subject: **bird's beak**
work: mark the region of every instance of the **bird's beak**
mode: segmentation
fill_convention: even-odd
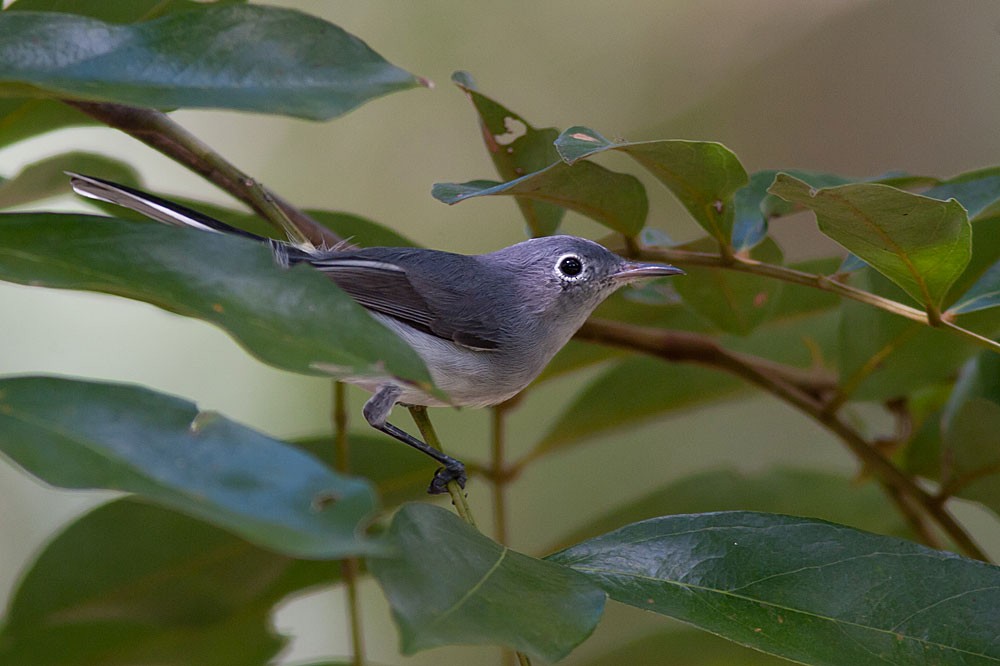
[[[632,282],[641,279],[675,275],[683,275],[684,271],[676,267],[664,264],[625,262],[621,268],[612,275],[612,279],[625,283]]]

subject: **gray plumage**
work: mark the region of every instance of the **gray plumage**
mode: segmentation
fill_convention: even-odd
[[[308,263],[320,270],[375,317],[407,342],[423,359],[436,386],[447,394],[451,402],[444,403],[412,386],[389,378],[341,377],[374,393],[363,410],[369,423],[444,463],[430,490],[441,493],[449,479],[465,483],[463,466],[386,422],[393,404],[481,406],[495,405],[515,395],[532,381],[600,303],[624,284],[642,278],[682,273],[669,265],[631,263],[592,241],[567,235],[532,239],[483,255],[462,255],[428,249],[381,247],[358,249],[317,249],[261,238],[174,203],[134,189],[92,177],[70,173],[73,189],[82,195],[128,207],[165,223],[221,233],[232,233],[269,243],[280,265]]]

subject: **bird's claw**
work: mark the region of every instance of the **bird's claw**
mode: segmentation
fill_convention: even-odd
[[[464,464],[456,462],[455,464],[442,467],[437,470],[432,480],[428,489],[428,494],[443,494],[448,492],[447,486],[449,482],[456,481],[463,490],[467,480]]]

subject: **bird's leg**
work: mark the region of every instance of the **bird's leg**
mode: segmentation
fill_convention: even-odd
[[[447,492],[447,483],[455,480],[463,489],[467,480],[464,463],[445,454],[386,421],[401,392],[400,387],[390,384],[382,384],[373,394],[363,407],[363,413],[366,420],[372,427],[418,450],[434,459],[442,465],[434,475],[428,490],[429,494],[442,494]]]

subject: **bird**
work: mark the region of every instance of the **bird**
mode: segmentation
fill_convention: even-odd
[[[624,285],[644,279],[684,274],[681,269],[667,264],[633,262],[621,257],[596,242],[575,236],[557,235],[532,238],[487,254],[469,255],[412,247],[323,248],[264,238],[153,194],[97,177],[68,172],[72,189],[81,196],[122,206],[169,225],[239,236],[268,244],[277,264],[285,267],[305,263],[318,270],[414,349],[426,366],[434,384],[448,399],[392,377],[342,376],[337,378],[371,392],[361,412],[370,426],[426,454],[440,464],[427,490],[431,495],[447,492],[448,482],[455,481],[464,489],[467,479],[465,465],[387,421],[394,405],[484,407],[502,403],[525,389],[605,299]]]

